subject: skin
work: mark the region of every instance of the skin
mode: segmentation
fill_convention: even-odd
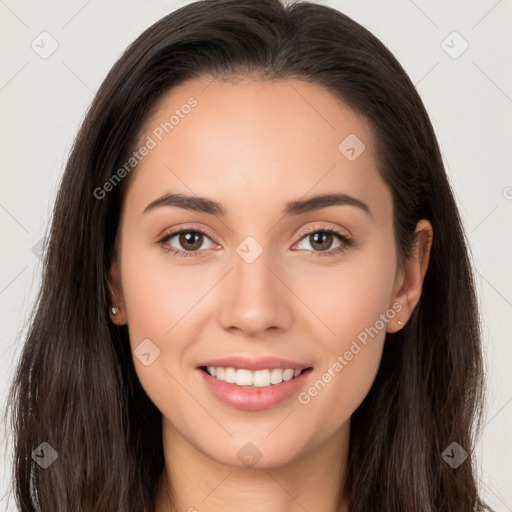
[[[433,233],[428,221],[420,220],[412,258],[402,267],[398,264],[393,235],[391,193],[377,171],[374,145],[368,123],[323,87],[299,80],[263,82],[245,77],[227,80],[194,80],[175,88],[164,97],[141,130],[141,142],[192,95],[199,104],[143,159],[132,175],[123,206],[117,257],[111,268],[112,303],[121,310],[112,321],[119,325],[128,324],[132,349],[148,338],[160,349],[160,355],[147,367],[134,357],[136,372],[147,394],[162,413],[166,465],[157,494],[157,512],[171,511],[162,488],[167,484],[173,487],[178,510],[272,512],[315,510],[335,511],[337,490],[345,478],[351,416],[368,393],[378,369],[386,332],[397,332],[406,323],[418,301],[427,268]],[[221,402],[211,394],[198,377],[196,367],[201,361],[236,354],[283,357],[306,363],[314,368],[303,390],[313,385],[362,332],[398,303],[402,308],[307,405],[300,404],[295,395],[270,410],[240,411]],[[352,205],[335,205],[297,215],[282,216],[285,202],[331,192],[346,193],[369,205],[371,215]],[[225,217],[165,205],[143,213],[148,204],[168,192],[209,197],[228,209]],[[196,257],[181,258],[165,251],[158,241],[172,228],[200,229],[206,233]],[[336,237],[314,246],[313,232],[315,227],[336,228],[353,240],[353,245],[331,257],[314,255],[336,249],[341,243]],[[349,134],[355,134],[367,147],[355,161],[349,161],[337,148]],[[262,254],[250,264],[237,254],[236,247],[250,234],[263,249]],[[245,467],[236,454],[249,441],[261,452],[261,458],[253,468]],[[166,243],[179,251],[191,250],[179,234]],[[311,228],[312,234],[300,237],[300,231]]]

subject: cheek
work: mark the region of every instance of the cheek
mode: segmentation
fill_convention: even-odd
[[[161,255],[153,254],[157,251],[138,251],[134,246],[132,251],[128,245],[122,264],[123,289],[132,344],[140,337],[158,340],[172,336],[172,330],[182,328],[182,322],[187,323],[193,315],[193,309],[205,294],[211,286],[203,273],[198,272],[193,266],[176,266],[169,262]]]
[[[318,315],[330,329],[324,336],[318,336],[317,354],[321,354],[315,377],[298,401],[309,411],[328,418],[322,428],[329,432],[348,419],[363,400],[371,387],[379,367],[388,323],[395,317],[395,312],[390,303],[394,283],[395,265],[393,246],[387,249],[383,245],[381,250],[374,251],[335,271],[330,269],[329,278],[316,282],[322,285],[322,293],[309,294],[308,300],[317,306]]]
[[[200,278],[199,273],[190,266],[178,267],[169,263],[163,252],[161,256],[155,251],[141,250],[142,244],[127,242],[123,248],[121,269],[124,297],[127,314],[130,344],[133,352],[133,360],[140,383],[157,408],[165,415],[172,414],[175,419],[190,407],[190,398],[182,389],[178,382],[182,382],[182,366],[190,339],[194,337],[194,326],[197,321],[197,312],[196,307],[210,287],[204,274]],[[150,364],[146,365],[137,354],[150,352]],[[139,350],[142,346],[146,347],[145,351]]]
[[[352,254],[339,265],[328,267],[317,267],[313,276],[310,268],[294,274],[311,277],[297,277],[295,290],[320,321],[317,333],[322,332],[318,340],[330,356],[347,350],[351,342],[361,334],[362,339],[367,329],[372,329],[382,314],[390,309],[395,276],[396,262],[394,255],[394,247],[383,240],[380,245]],[[376,329],[385,333],[386,325],[378,321]]]

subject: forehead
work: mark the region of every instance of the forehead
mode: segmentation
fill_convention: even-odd
[[[152,140],[152,148],[134,170],[126,201],[136,201],[139,210],[157,196],[167,192],[177,192],[213,197],[227,206],[227,210],[238,207],[253,208],[274,203],[281,208],[284,201],[318,193],[346,192],[366,202],[377,199],[391,201],[386,188],[376,169],[376,160],[370,126],[366,120],[322,86],[300,80],[284,80],[262,81],[245,77],[235,77],[229,80],[202,79],[189,81],[174,88],[161,99],[146,121],[140,133],[139,144]]]

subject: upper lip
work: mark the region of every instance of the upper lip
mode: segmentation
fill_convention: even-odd
[[[231,367],[237,369],[245,369],[253,371],[268,369],[287,369],[302,370],[310,367],[310,365],[286,359],[268,356],[264,357],[253,358],[242,355],[232,356],[201,362],[197,367],[221,367],[226,368]]]

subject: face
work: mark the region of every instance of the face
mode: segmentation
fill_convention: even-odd
[[[117,259],[111,270],[120,310],[115,323],[127,323],[136,371],[145,391],[163,415],[163,425],[170,435],[219,463],[241,466],[245,450],[260,458],[258,465],[270,467],[285,464],[348,431],[350,417],[369,391],[379,366],[386,331],[396,331],[406,309],[399,303],[404,274],[398,270],[393,233],[393,209],[390,191],[379,175],[370,128],[363,119],[321,86],[297,80],[264,82],[242,79],[235,81],[191,81],[173,89],[160,103],[145,125],[139,142],[149,149],[131,176],[122,211]],[[311,197],[338,194],[337,200],[310,202]],[[213,366],[216,377],[209,375],[203,366]],[[178,194],[193,199],[177,201]]]

